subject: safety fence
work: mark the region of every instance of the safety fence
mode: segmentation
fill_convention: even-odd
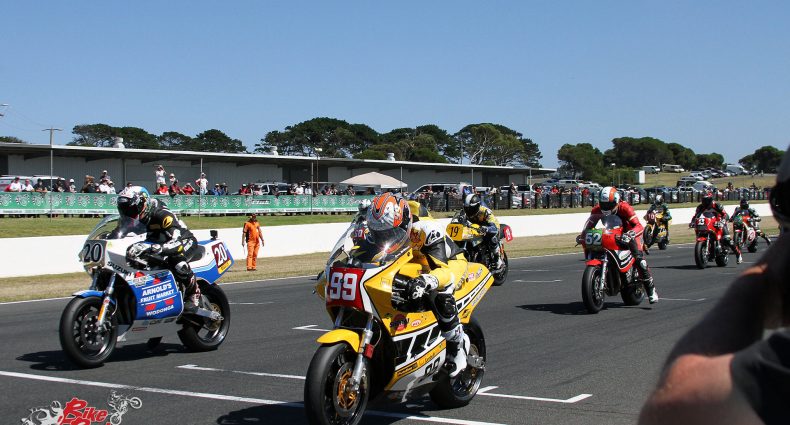
[[[363,199],[371,199],[371,196],[354,196],[342,195],[332,196],[286,195],[275,196],[271,195],[253,196],[237,195],[217,196],[203,195],[181,196],[155,195],[153,197],[164,203],[174,212],[190,215],[207,215],[257,213],[303,213],[350,212],[357,211],[359,202]],[[68,214],[70,215],[93,214],[111,214],[116,212],[116,195],[108,194],[74,193],[1,192],[0,197],[0,215]]]

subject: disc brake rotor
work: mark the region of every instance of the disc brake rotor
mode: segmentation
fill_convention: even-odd
[[[222,320],[212,320],[207,318],[205,327],[208,331],[213,332],[217,331],[221,327]],[[219,313],[221,316],[221,310],[219,306],[215,303],[210,303],[209,310]]]
[[[97,324],[98,317],[96,312],[91,311],[83,316],[79,326],[79,337],[84,346],[89,349],[98,350],[103,347],[105,338],[104,333],[99,331]]]
[[[336,413],[342,417],[349,417],[354,413],[359,401],[359,392],[349,390],[352,372],[350,363],[345,363],[338,371],[335,376],[333,382],[333,402]]]

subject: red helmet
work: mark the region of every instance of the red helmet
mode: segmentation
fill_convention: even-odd
[[[398,240],[405,236],[407,237],[411,229],[411,216],[408,202],[402,197],[396,196],[390,193],[383,193],[378,195],[372,200],[367,212],[367,221],[370,232],[370,236],[377,245],[384,245],[394,240]]]
[[[603,214],[603,215],[607,216],[615,213],[619,204],[621,199],[620,193],[613,187],[609,186],[603,188],[599,194],[598,199],[600,208]]]
[[[713,192],[709,190],[707,190],[702,193],[701,202],[704,207],[707,208],[711,207],[713,203]]]

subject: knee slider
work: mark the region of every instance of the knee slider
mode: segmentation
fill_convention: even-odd
[[[437,294],[435,302],[436,302],[436,308],[438,313],[442,319],[451,319],[455,317],[457,313],[455,302],[454,298],[450,295],[442,294]]]

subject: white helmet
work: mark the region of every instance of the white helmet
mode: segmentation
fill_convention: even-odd
[[[359,212],[365,214],[370,206],[372,202],[368,199],[363,199],[363,200],[359,202],[358,207]]]
[[[598,196],[599,205],[602,213],[605,216],[615,213],[619,204],[621,200],[620,193],[614,187],[608,186],[602,189]]]

